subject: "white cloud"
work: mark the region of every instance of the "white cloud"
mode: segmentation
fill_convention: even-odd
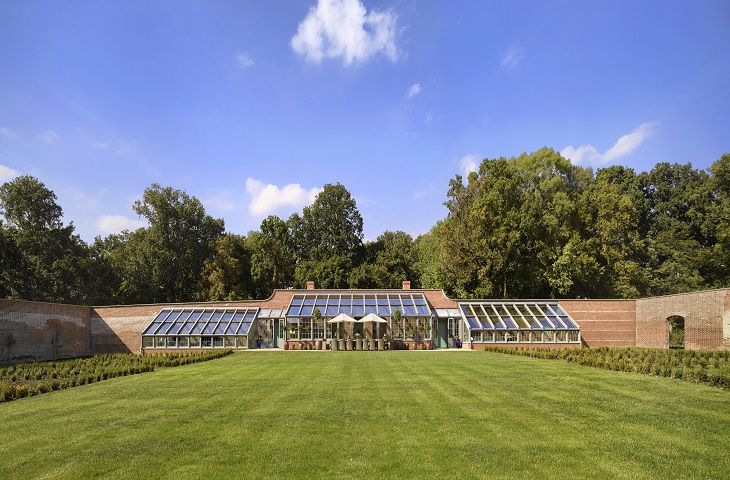
[[[0,182],[4,183],[5,182],[10,180],[20,175],[18,171],[9,167],[0,164]]]
[[[262,181],[251,178],[246,178],[246,190],[251,199],[247,209],[253,215],[263,217],[277,212],[283,209],[293,209],[297,210],[312,203],[317,195],[322,189],[314,187],[308,190],[303,188],[298,184],[289,184],[281,187],[271,184],[264,184]]]
[[[480,159],[478,154],[472,153],[473,154],[468,154],[459,159],[458,163],[461,170],[463,176],[467,176],[471,172],[477,171],[478,169]]]
[[[97,229],[101,232],[107,234],[118,233],[124,230],[129,230],[131,231],[146,226],[146,222],[142,220],[134,219],[120,215],[103,215],[96,222]]]
[[[4,137],[13,138],[17,136],[16,132],[15,132],[9,128],[5,127],[0,127],[0,137]]]
[[[407,91],[407,98],[410,99],[414,98],[417,95],[421,93],[422,89],[420,83],[415,83],[409,87]]]
[[[235,58],[237,65],[241,68],[248,68],[254,66],[255,62],[247,52],[237,51],[235,54]]]
[[[562,156],[568,159],[575,165],[592,165],[597,166],[604,165],[613,161],[617,160],[630,154],[641,145],[644,141],[658,130],[659,126],[659,122],[648,122],[640,125],[631,132],[622,136],[606,152],[600,153],[592,144],[587,144],[576,147],[571,145],[567,146],[560,152]]]
[[[291,40],[291,46],[295,52],[305,57],[307,61],[318,63],[324,58],[340,58],[345,65],[365,61],[378,54],[382,54],[392,61],[396,61],[398,54],[396,40],[397,16],[391,11],[367,10],[359,0],[318,0],[316,7],[311,7],[307,15],[299,24],[297,33]]]
[[[38,135],[38,138],[42,141],[48,143],[53,143],[59,138],[59,134],[56,131],[52,130],[48,130]]]
[[[510,48],[502,55],[500,63],[501,67],[511,69],[518,67],[521,64],[525,57],[525,52],[523,48],[514,46]]]

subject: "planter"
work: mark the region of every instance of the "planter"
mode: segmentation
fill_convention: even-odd
[[[352,349],[352,341],[348,339],[346,339],[345,342],[345,348],[347,351],[351,351]]]
[[[369,342],[369,350],[373,351],[376,350],[376,339],[370,339]]]
[[[285,350],[289,350],[289,345],[287,341],[284,341],[283,344],[283,349]]]
[[[330,342],[330,347],[331,351],[336,351],[337,349],[337,340],[333,339],[331,339]]]
[[[356,350],[358,351],[362,350],[362,339],[356,339],[355,342]]]
[[[322,340],[316,340],[315,344],[316,350],[322,350]]]
[[[345,350],[345,343],[344,339],[339,339],[338,341],[337,339],[338,349],[338,350],[343,351]]]
[[[383,351],[384,349],[384,341],[381,337],[381,339],[377,339],[377,348],[379,351]]]

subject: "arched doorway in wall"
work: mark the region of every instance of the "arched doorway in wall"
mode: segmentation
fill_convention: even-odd
[[[685,321],[684,317],[678,315],[674,315],[667,318],[668,328],[668,348],[673,349],[683,349],[685,345]]]

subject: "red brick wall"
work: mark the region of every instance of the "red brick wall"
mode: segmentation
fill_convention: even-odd
[[[90,307],[14,300],[0,300],[0,363],[9,362],[46,360],[90,355],[89,323]]]
[[[708,291],[648,298],[637,300],[637,346],[646,347],[667,348],[669,329],[667,318],[674,315],[682,316],[685,320],[685,349],[725,349],[730,348],[730,289],[720,289]]]
[[[636,300],[559,300],[559,303],[566,311],[581,327],[581,336],[584,344],[591,347],[600,346],[611,346],[620,347],[636,345]]]

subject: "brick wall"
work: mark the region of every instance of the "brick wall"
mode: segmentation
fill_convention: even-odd
[[[715,290],[692,293],[671,295],[637,300],[636,318],[637,326],[637,346],[660,348],[667,348],[669,329],[667,317],[677,315],[685,318],[685,349],[711,349],[730,348],[730,289]]]
[[[0,363],[24,361],[49,360],[90,355],[89,323],[90,307],[12,300],[0,300]]]
[[[581,327],[581,336],[584,344],[591,347],[600,346],[611,346],[620,347],[636,345],[636,300],[559,300],[559,303],[567,312]]]

